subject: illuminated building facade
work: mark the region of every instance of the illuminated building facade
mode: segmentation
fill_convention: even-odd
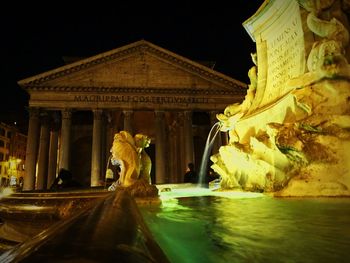
[[[121,130],[129,131],[133,135],[137,133],[145,134],[151,138],[151,144],[148,150],[152,160],[152,182],[157,184],[182,182],[187,163],[192,162],[199,167],[208,132],[216,120],[216,114],[223,111],[228,104],[242,101],[246,93],[247,85],[218,72],[203,64],[195,62],[143,40],[88,58],[80,60],[26,79],[19,81],[19,85],[30,94],[28,138],[26,157],[26,179],[24,183],[24,190],[49,188],[60,168],[69,169],[80,182],[87,186],[99,186],[103,181],[114,134]],[[218,149],[226,140],[225,136],[218,136],[214,149]]]
[[[23,179],[24,175],[24,166],[26,150],[27,136],[23,134],[14,126],[6,124],[2,122],[0,124],[0,186],[9,186],[7,185],[15,186],[20,184]]]

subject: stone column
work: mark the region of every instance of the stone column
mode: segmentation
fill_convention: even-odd
[[[48,172],[47,187],[49,189],[56,177],[57,169],[57,157],[58,143],[58,139],[59,123],[60,125],[59,118],[57,112],[54,112],[52,115],[51,129],[50,134],[49,158],[48,168]]]
[[[175,119],[169,127],[168,133],[169,143],[169,147],[168,156],[169,160],[168,164],[169,170],[169,182],[167,183],[176,183],[177,181],[177,177],[176,179],[177,173],[177,169],[178,165],[176,161],[177,158],[176,153],[177,144],[176,139],[177,139],[176,134],[176,128],[177,124]]]
[[[65,109],[61,111],[62,116],[61,133],[60,148],[59,159],[60,157],[59,165],[59,169],[63,168],[69,170],[70,152],[70,146],[71,126],[71,119],[72,113],[71,109]]]
[[[94,118],[93,123],[93,134],[92,143],[91,174],[91,186],[98,186],[100,185],[101,173],[101,142],[102,120],[102,110],[94,110],[93,113]]]
[[[219,131],[216,137],[212,147],[212,153],[218,153],[219,149],[222,145],[222,143],[221,132]],[[217,117],[216,119],[216,114],[219,112],[211,111],[210,113],[210,117],[211,127],[209,128],[212,128],[218,121]],[[213,129],[213,133],[212,135],[213,137],[216,131],[216,127],[214,131]]]
[[[48,166],[49,144],[49,137],[50,133],[49,128],[49,116],[47,112],[43,112],[42,114],[41,112],[41,120],[40,139],[38,157],[38,163],[37,182],[36,189],[41,190],[46,189],[47,184]]]
[[[24,179],[23,190],[33,190],[35,187],[35,182],[36,166],[38,146],[39,130],[40,121],[39,118],[39,110],[36,108],[29,108],[29,120],[28,133],[26,151],[25,169],[26,173]]]
[[[101,175],[105,175],[106,171],[107,163],[109,155],[108,153],[107,155],[107,134],[108,126],[107,116],[103,113],[102,112],[101,121],[101,159],[100,164],[101,162],[100,168],[101,166],[101,172],[100,170]]]
[[[115,133],[119,132],[118,131],[117,122],[116,120],[119,119],[116,117],[119,117],[117,111],[109,110],[106,115],[106,156],[110,157],[109,156],[111,155],[110,150],[112,146]]]
[[[133,128],[132,123],[133,115],[133,111],[131,110],[125,110],[123,111],[124,121],[123,130],[128,131],[133,137]]]
[[[156,137],[155,154],[156,162],[155,166],[156,170],[156,184],[161,184],[166,183],[166,176],[167,178],[166,169],[166,164],[167,162],[165,146],[166,147],[165,133],[164,116],[164,111],[155,111],[155,121]]]
[[[184,162],[182,159],[184,155],[182,150],[183,142],[179,139],[182,139],[181,135],[183,134],[181,132],[183,124],[183,119],[178,117],[183,116],[183,113],[179,116],[178,112],[174,112],[173,117],[173,121],[169,128],[169,134],[168,132],[169,140],[169,147],[168,154],[169,163],[168,161],[169,167],[168,165],[169,171],[169,183],[183,183],[183,178],[184,170],[182,166]]]
[[[180,172],[179,173],[180,177],[179,181],[183,183],[183,176],[187,169],[186,156],[185,152],[186,152],[185,142],[184,121],[184,113],[185,112],[181,111],[177,113],[178,128],[177,129],[177,140],[178,146],[177,148],[178,156],[177,160]]]
[[[185,157],[186,165],[189,163],[194,163],[194,149],[193,138],[192,119],[192,112],[190,111],[184,111],[184,129],[185,149]]]

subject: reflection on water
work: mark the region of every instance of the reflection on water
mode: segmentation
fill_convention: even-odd
[[[146,221],[158,242],[173,263],[198,262],[301,262],[350,262],[350,254],[348,250],[350,246],[350,199],[342,198],[294,199],[296,198],[278,199],[261,195],[249,199],[239,195],[231,196],[231,198],[212,196],[181,197],[177,199],[171,198],[163,199],[162,207],[140,208]]]

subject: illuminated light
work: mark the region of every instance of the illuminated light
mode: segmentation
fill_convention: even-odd
[[[52,211],[56,209],[55,207],[51,207],[47,206],[48,207],[43,206],[27,205],[23,206],[17,206],[23,211],[45,211],[43,212],[48,211]]]
[[[13,189],[9,187],[6,187],[5,189],[4,187],[0,193],[0,199],[7,196],[12,195],[10,194],[14,193]]]

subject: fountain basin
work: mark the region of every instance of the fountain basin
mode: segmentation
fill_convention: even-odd
[[[47,228],[56,222],[69,217],[78,212],[89,208],[96,204],[97,201],[111,194],[103,189],[94,190],[92,189],[84,190],[73,190],[61,192],[42,192],[44,191],[19,192],[4,196],[0,200],[0,219],[1,223],[0,230],[0,251],[4,251],[10,248],[14,245],[25,241]]]
[[[248,262],[349,262],[350,258],[347,249],[350,244],[350,221],[349,217],[350,209],[350,198],[301,197],[276,198],[271,195],[242,191],[214,191],[192,185],[183,184],[181,185],[161,185],[161,189],[166,188],[171,190],[165,191],[160,191],[161,206],[154,206],[140,207],[141,212],[155,239],[159,244],[171,262],[205,263]]]
[[[131,262],[135,263],[140,262],[169,262],[165,255],[153,238],[142,217],[138,210],[135,200],[126,190],[121,188],[115,191],[111,191],[105,198],[99,198],[94,205],[81,210],[74,213],[70,216],[56,222],[32,238],[25,241],[4,252],[0,257],[0,262],[68,262]]]

